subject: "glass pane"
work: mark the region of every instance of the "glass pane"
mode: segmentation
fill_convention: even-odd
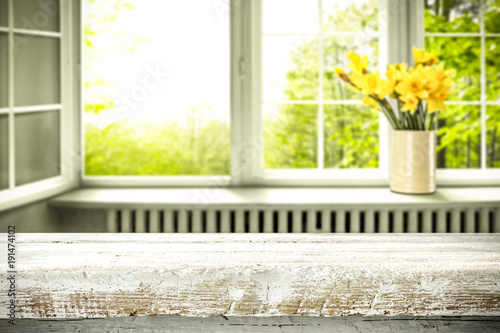
[[[439,59],[445,63],[445,69],[455,68],[457,72],[454,78],[455,84],[452,89],[452,94],[449,100],[469,101],[473,100],[476,101],[480,100],[480,55],[481,51],[480,42],[480,38],[470,37],[430,37],[426,39],[426,50],[434,52]]]
[[[379,111],[375,109],[360,105],[324,105],[324,133],[325,137],[324,150],[324,162],[325,168],[378,168],[379,136],[378,130],[379,126]]]
[[[263,17],[263,33],[317,33],[319,29],[318,22],[318,2],[309,0],[264,0],[262,5]]]
[[[487,131],[486,135],[487,139],[487,154],[486,158],[487,164],[487,168],[500,168],[500,106],[488,106],[487,109],[487,125],[486,123]]]
[[[359,54],[368,56],[370,63],[367,70],[371,72],[378,70],[378,53],[379,47],[377,38],[373,37],[363,36],[366,38],[360,38],[353,36],[324,36],[324,68],[325,74],[323,82],[324,100],[358,100],[363,97],[358,93],[348,88],[347,84],[339,79],[335,73],[334,68],[339,67],[350,73],[348,65],[352,62],[346,57],[351,50]],[[382,76],[386,75],[383,72]]]
[[[486,10],[484,14],[485,24],[485,33],[500,33],[500,0],[485,0]]]
[[[84,0],[85,11],[84,24],[85,42],[83,51],[86,67],[84,71],[85,104],[85,174],[89,176],[113,175],[163,175],[167,176],[188,175],[228,175],[230,171],[230,23],[220,7],[211,0],[171,1],[158,0],[134,1],[132,6],[123,6],[121,0]]]
[[[486,53],[486,82],[487,86],[486,91],[488,100],[500,100],[500,38],[486,38],[486,43],[485,47]]]
[[[21,106],[51,104],[60,104],[60,51],[59,47],[60,43],[59,39],[46,37],[38,37],[23,35],[15,35],[15,44],[17,47],[14,61],[15,65],[15,78],[14,82],[15,100],[15,106]]]
[[[447,112],[444,114],[439,114],[439,118],[437,123],[438,131],[437,168],[462,169],[480,168],[481,163],[480,159],[481,155],[481,144],[480,107],[468,105],[452,105],[447,107]]]
[[[340,31],[365,32],[373,32],[378,30],[378,9],[377,5],[378,1],[374,0],[358,0],[354,1],[336,0],[322,0],[323,21],[322,22],[324,31]]]
[[[263,63],[262,67],[263,83],[263,95],[264,101],[297,100],[318,100],[318,51],[316,38],[296,37],[281,37],[271,36],[269,37],[263,37]]]
[[[425,30],[428,32],[479,32],[480,30],[479,14],[480,2],[479,0],[456,1],[442,0],[425,0]]]
[[[20,28],[24,29],[48,31],[59,31],[59,1],[53,0],[46,0],[42,1],[34,0],[14,0],[14,22],[15,28]]]
[[[59,111],[49,111],[45,112],[24,113],[15,115],[15,156],[16,186],[21,185],[59,175],[60,157],[60,124]]]
[[[8,155],[9,157],[8,142],[8,116],[4,114],[0,114],[0,190],[5,189],[9,187],[9,178],[8,180],[9,175],[8,171],[9,167],[9,160]]]
[[[8,25],[8,0],[0,0],[0,26],[7,27]]]
[[[317,168],[317,105],[286,104],[288,105],[264,105],[263,109],[264,115],[264,162],[265,168],[275,168],[282,169],[293,168]]]
[[[8,107],[9,104],[8,99],[8,39],[7,34],[0,33],[0,108]]]

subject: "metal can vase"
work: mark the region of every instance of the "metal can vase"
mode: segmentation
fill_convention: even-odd
[[[393,131],[392,140],[390,183],[390,189],[394,192],[410,194],[428,194],[436,192],[436,135],[435,131]]]

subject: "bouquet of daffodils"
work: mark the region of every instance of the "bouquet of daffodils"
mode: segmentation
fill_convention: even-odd
[[[394,130],[413,130],[422,131],[434,129],[434,119],[437,112],[446,112],[444,101],[450,96],[450,88],[454,83],[450,78],[454,76],[456,71],[452,69],[446,70],[433,53],[428,53],[421,49],[413,48],[415,67],[410,67],[404,63],[397,63],[393,65],[388,65],[386,75],[387,79],[381,78],[378,72],[371,73],[367,71],[368,59],[366,55],[362,56],[351,51],[348,56],[353,63],[349,66],[352,70],[352,74],[348,74],[340,68],[335,68],[336,74],[354,90],[360,92],[364,95],[362,102],[367,105],[377,108],[384,113]],[[397,106],[397,114],[386,97],[395,98]]]

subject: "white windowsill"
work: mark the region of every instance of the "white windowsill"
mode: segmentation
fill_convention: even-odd
[[[142,189],[79,189],[62,195],[50,200],[51,205],[59,207],[91,208],[125,207],[129,206],[140,207],[196,206],[216,206],[247,207],[253,205],[276,206],[286,206],[303,205],[323,207],[348,206],[360,206],[401,205],[424,206],[434,205],[447,206],[461,206],[465,203],[479,203],[487,206],[500,207],[500,187],[464,188],[439,188],[436,193],[427,195],[407,195],[390,192],[389,188],[382,188],[223,188],[196,188]]]

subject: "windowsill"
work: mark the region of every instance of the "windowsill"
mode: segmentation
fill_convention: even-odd
[[[482,203],[486,205],[500,207],[500,187],[450,188],[439,188],[436,193],[425,195],[405,195],[391,192],[387,186],[383,188],[223,188],[191,188],[147,189],[97,189],[89,188],[72,191],[50,200],[50,205],[58,207],[91,208],[126,207],[132,205],[139,207],[196,206],[222,206],[241,207],[257,205],[274,206],[292,206],[296,205],[325,206],[372,206],[389,205],[394,206],[401,205],[424,206],[460,206],[466,203]]]

